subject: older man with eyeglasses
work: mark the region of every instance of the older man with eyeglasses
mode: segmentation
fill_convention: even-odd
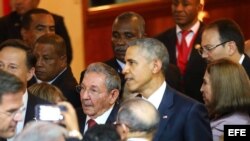
[[[82,109],[78,109],[77,111],[80,130],[83,134],[89,129],[93,127],[98,124],[111,124],[115,121],[117,112],[119,108],[119,104],[117,101],[120,93],[121,87],[121,81],[118,72],[114,69],[106,64],[101,62],[97,62],[89,65],[86,70],[84,74],[83,79],[80,85],[76,86],[76,90],[80,93],[80,98],[82,106]]]
[[[235,62],[237,62],[241,64],[245,69],[249,77],[250,75],[250,58],[246,55],[244,53],[244,40],[245,42],[244,36],[238,24],[234,21],[230,19],[219,19],[206,26],[202,34],[202,38],[201,45],[198,49],[201,56],[207,60],[209,62],[219,59],[223,58],[227,58]]]

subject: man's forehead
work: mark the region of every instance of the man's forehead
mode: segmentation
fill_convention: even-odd
[[[45,25],[49,24],[54,26],[55,24],[53,16],[50,14],[41,13],[37,14],[32,14],[31,16],[33,25],[34,24],[45,24]]]

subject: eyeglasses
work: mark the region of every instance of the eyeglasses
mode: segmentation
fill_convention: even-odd
[[[21,113],[27,109],[23,106],[18,109],[14,111],[8,112],[0,112],[0,114],[3,114],[7,116],[12,118],[16,116],[17,113]]]
[[[93,87],[87,88],[86,87],[79,85],[78,85],[74,88],[76,88],[76,92],[81,93],[81,92],[85,93],[86,92],[90,95],[98,95],[104,92],[102,92],[102,91],[96,88],[91,88]]]
[[[228,43],[226,42],[230,42],[231,41],[226,41],[224,42],[223,42],[214,46],[210,47],[201,47],[203,46],[198,47],[198,52],[201,56],[205,51],[207,53],[216,48],[222,45]]]

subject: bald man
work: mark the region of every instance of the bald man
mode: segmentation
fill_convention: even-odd
[[[143,99],[136,97],[127,100],[123,103],[118,112],[116,123],[116,127],[123,141],[124,140],[132,140],[133,138],[142,139],[146,141],[152,141],[160,120],[160,117],[158,112],[156,108],[149,102]]]

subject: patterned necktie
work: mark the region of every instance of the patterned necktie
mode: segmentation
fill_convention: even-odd
[[[182,30],[184,31],[181,31],[182,36],[181,38],[181,42],[178,46],[178,66],[180,70],[182,75],[184,74],[186,69],[186,65],[188,60],[189,51],[188,46],[186,40],[186,36],[190,33],[189,29],[188,31],[186,30]]]
[[[88,129],[92,128],[93,126],[97,125],[96,121],[92,119],[89,119],[88,122]]]

